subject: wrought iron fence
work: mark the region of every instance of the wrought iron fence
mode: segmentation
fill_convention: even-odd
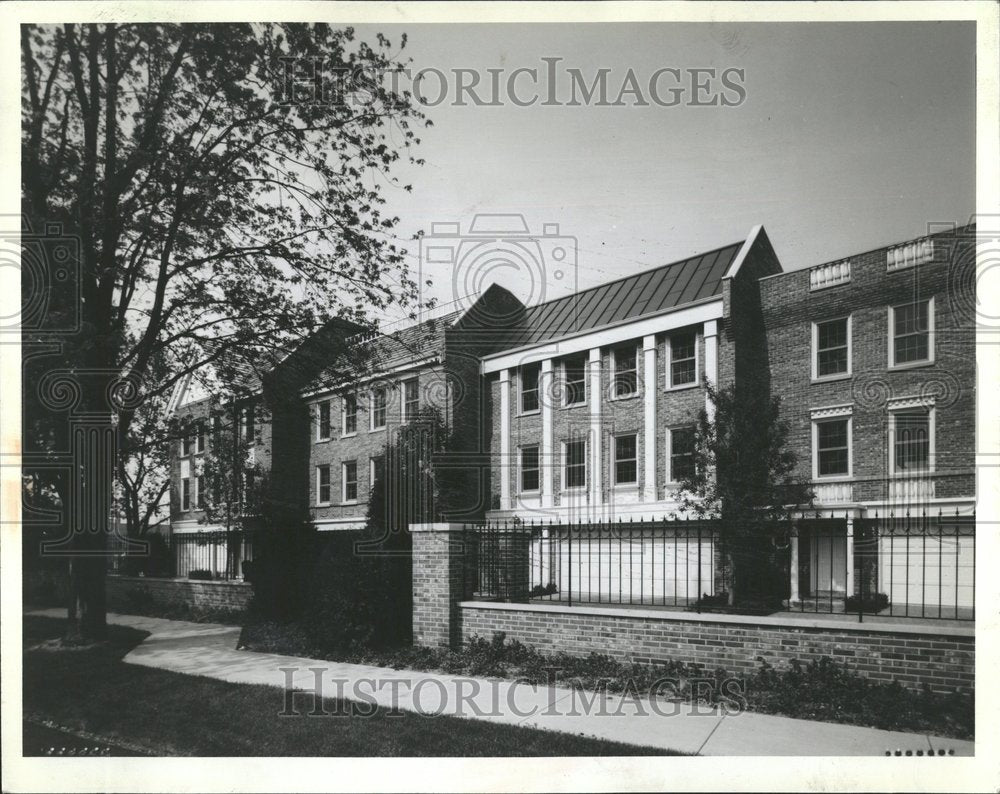
[[[245,563],[254,559],[255,532],[246,530],[217,531],[186,533],[159,536],[159,540],[151,536],[145,539],[149,545],[145,553],[130,550],[123,538],[114,537],[111,542],[112,553],[109,557],[108,570],[114,574],[175,577],[196,579],[233,580],[245,578]]]
[[[903,617],[974,620],[975,517],[943,514],[853,518],[849,513],[834,517],[826,513],[775,526],[770,532],[748,538],[724,532],[717,521],[694,518],[583,523],[489,523],[476,527],[475,559],[468,567],[474,597],[493,600],[557,602],[565,605],[594,604],[661,607],[750,613],[802,612]]]

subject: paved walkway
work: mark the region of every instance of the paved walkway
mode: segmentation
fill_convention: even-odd
[[[607,695],[602,703],[593,693],[558,687],[537,687],[528,683],[465,677],[332,662],[289,656],[236,650],[240,628],[214,624],[194,623],[128,615],[108,614],[108,622],[150,632],[150,636],[123,658],[128,663],[237,683],[258,684],[315,692],[320,679],[323,696],[429,714],[445,714],[592,736],[597,738],[704,755],[884,755],[886,750],[930,754],[942,750],[963,756],[973,756],[973,742],[824,722],[809,721],[747,712],[728,715],[701,705],[658,702]],[[294,697],[294,708],[305,714],[314,707],[310,696]],[[61,618],[66,610],[50,609],[30,613]]]

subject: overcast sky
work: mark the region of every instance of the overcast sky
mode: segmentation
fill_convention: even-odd
[[[464,232],[477,213],[523,213],[532,231],[542,232],[542,224],[559,223],[561,233],[575,239],[579,264],[557,284],[551,277],[546,299],[742,239],[754,224],[763,223],[786,270],[801,268],[925,233],[928,223],[968,221],[975,207],[975,31],[972,23],[865,23],[430,25],[359,27],[360,39],[379,29],[395,42],[405,29],[415,70],[431,67],[447,72],[457,68],[485,69],[544,68],[542,57],[561,57],[559,69],[578,68],[589,78],[606,66],[615,93],[630,67],[643,83],[660,68],[743,68],[746,100],[737,107],[580,107],[454,106],[449,102],[425,110],[435,125],[422,134],[425,166],[405,175],[415,186],[411,194],[390,190],[389,201],[407,234],[437,222],[458,222]],[[449,268],[429,268],[436,285],[428,292],[443,302],[457,298]],[[512,272],[497,270],[497,280],[516,292],[525,288]],[[416,270],[419,250],[413,245],[411,262]]]

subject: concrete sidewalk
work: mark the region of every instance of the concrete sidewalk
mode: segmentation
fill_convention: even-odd
[[[885,756],[886,751],[928,755],[944,752],[960,756],[974,755],[974,742],[752,713],[726,714],[707,706],[607,696],[602,700],[594,693],[559,687],[539,687],[523,682],[475,678],[332,662],[289,656],[236,650],[240,628],[109,613],[108,622],[150,632],[150,636],[124,658],[124,662],[236,683],[269,685],[312,693],[321,681],[321,696],[433,715],[442,714],[579,734],[637,745],[705,755],[781,756],[808,755],[832,756],[849,755]],[[313,710],[313,699],[307,695],[296,695],[293,708],[304,714]],[[31,611],[40,616],[64,617],[65,609]]]

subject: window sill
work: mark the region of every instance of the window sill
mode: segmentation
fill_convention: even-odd
[[[346,433],[342,433],[340,437],[341,439],[345,439],[352,438],[357,436],[357,431],[353,431],[355,432]]]
[[[697,388],[701,386],[701,384],[698,380],[694,382],[677,385],[667,385],[664,390],[667,392],[674,392]]]
[[[845,373],[839,373],[835,375],[820,376],[811,378],[811,383],[816,384],[832,382],[837,382],[851,379],[852,373],[849,371]]]
[[[521,417],[540,415],[541,412],[540,409],[535,409],[528,411],[521,411],[516,414],[516,417],[520,418]]]
[[[627,483],[619,484],[615,483],[612,487],[614,491],[620,491],[624,492],[629,491],[638,491],[639,487],[637,483]]]
[[[332,506],[332,502],[319,502],[315,503],[314,507],[328,507]]]
[[[625,401],[638,398],[640,396],[638,391],[628,395],[618,396],[609,396],[608,401],[613,402]]]
[[[814,484],[832,484],[853,482],[855,478],[851,473],[843,475],[830,475],[826,476],[818,475],[812,478],[811,482]]]
[[[314,444],[320,444],[330,442],[332,439],[332,437],[324,437],[326,438],[322,438],[314,439]]]
[[[542,492],[538,489],[534,490],[523,490],[518,492],[518,496],[540,496]]]
[[[926,367],[933,366],[935,362],[933,359],[927,359],[913,362],[909,362],[901,364],[897,364],[889,365],[888,370],[889,372],[923,368]]]
[[[370,428],[369,433],[373,433],[382,432],[386,430],[388,426],[382,426],[378,427]]]
[[[355,500],[345,500],[340,503],[341,506],[353,506],[358,504],[358,499],[353,499]]]
[[[577,408],[586,407],[587,403],[586,400],[578,402],[569,404],[565,404],[560,406],[561,410],[565,410]]]
[[[565,494],[576,494],[587,493],[588,490],[586,485],[582,486],[574,486],[566,487],[561,489],[560,493]]]

